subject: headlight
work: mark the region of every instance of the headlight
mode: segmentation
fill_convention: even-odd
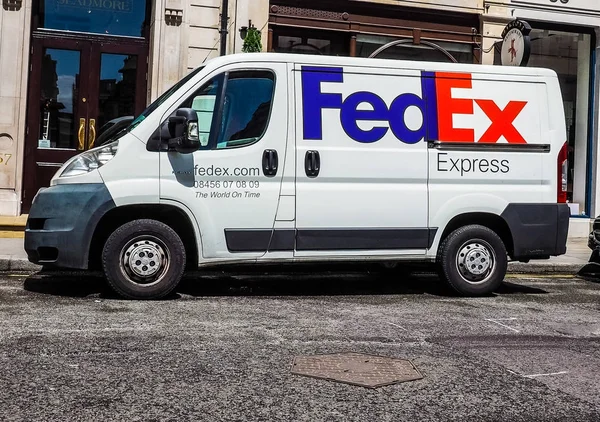
[[[62,172],[59,177],[70,177],[82,175],[97,169],[104,165],[116,155],[118,147],[118,140],[107,145],[90,150],[75,157],[65,168]]]

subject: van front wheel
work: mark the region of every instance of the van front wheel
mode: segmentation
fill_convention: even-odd
[[[140,219],[124,224],[112,233],[105,244],[102,257],[103,269],[109,284],[119,295],[131,299],[156,299],[164,297],[174,290],[182,278],[186,261],[186,256],[184,244],[174,230],[165,224],[155,220],[147,219]]]
[[[503,281],[506,274],[508,260],[505,246],[500,237],[493,231],[486,227],[478,225],[468,225],[460,228],[451,233],[443,242],[439,249],[438,262],[441,268],[441,275],[450,286],[461,295],[468,296],[479,296],[488,295],[495,291]]]

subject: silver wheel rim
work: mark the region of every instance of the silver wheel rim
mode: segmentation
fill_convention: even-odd
[[[476,285],[485,283],[491,278],[494,273],[496,264],[496,256],[493,248],[485,241],[478,239],[474,239],[466,242],[458,249],[458,253],[456,259],[457,270],[461,276],[467,283]]]
[[[171,261],[168,249],[164,243],[155,236],[146,235],[144,236],[139,236],[127,242],[121,250],[119,260],[122,271],[132,283],[145,287],[151,286],[160,282],[168,270]]]

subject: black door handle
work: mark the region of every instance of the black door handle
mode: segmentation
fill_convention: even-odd
[[[277,174],[278,164],[278,158],[277,151],[269,149],[264,151],[262,161],[263,167],[263,171],[265,176],[272,177]]]
[[[318,151],[310,150],[306,152],[305,159],[305,171],[307,176],[312,178],[317,177],[320,171],[320,155]]]

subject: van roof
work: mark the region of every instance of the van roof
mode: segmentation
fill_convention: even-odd
[[[339,56],[328,56],[307,54],[273,53],[258,52],[256,53],[241,53],[231,54],[211,59],[204,64],[216,67],[231,63],[250,62],[260,61],[265,62],[296,63],[320,65],[355,66],[360,67],[397,68],[431,71],[459,71],[484,74],[494,74],[548,77],[557,77],[556,72],[550,69],[544,68],[473,64],[468,64],[445,62],[434,62],[371,58]]]

